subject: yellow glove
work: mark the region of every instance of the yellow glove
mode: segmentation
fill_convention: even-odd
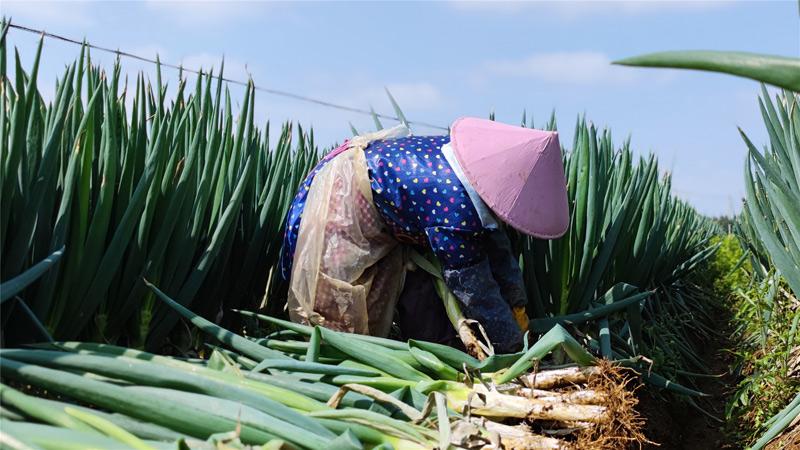
[[[512,311],[514,318],[518,325],[520,329],[523,333],[528,331],[529,325],[529,320],[524,306],[521,306],[512,308]]]

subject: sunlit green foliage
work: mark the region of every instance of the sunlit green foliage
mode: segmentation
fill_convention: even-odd
[[[644,355],[656,361],[656,371],[666,371],[671,378],[680,377],[679,372],[707,372],[707,366],[696,354],[693,343],[696,338],[705,339],[711,335],[707,294],[688,278],[716,250],[709,240],[718,230],[717,225],[672,194],[670,175],[662,173],[654,155],[636,158],[629,140],[616,147],[610,133],[580,119],[576,126],[572,148],[565,148],[564,159],[570,205],[570,226],[565,237],[553,240],[541,240],[519,235],[516,240],[530,301],[528,308],[532,331],[540,331],[555,320],[576,324],[592,346],[607,358],[622,359]],[[586,321],[586,311],[599,311],[609,307],[611,311]],[[552,118],[546,128],[556,128]]]
[[[701,274],[705,279],[710,280],[713,288],[714,295],[720,299],[730,299],[742,289],[749,289],[752,278],[751,273],[752,267],[748,256],[743,249],[740,239],[734,233],[712,237],[711,245],[718,245],[718,249],[705,265]]]
[[[754,284],[747,287],[736,287],[738,274],[726,274],[721,279],[721,290],[732,290],[737,301],[734,305],[738,334],[734,337],[743,341],[745,347],[736,350],[747,375],[733,399],[728,412],[729,417],[736,417],[747,441],[755,441],[755,437],[763,433],[754,444],[753,449],[761,449],[800,417],[800,396],[795,397],[800,346],[796,338],[800,306],[797,299],[800,291],[800,169],[800,59],[750,53],[703,51],[678,51],[657,53],[630,58],[617,62],[625,65],[706,70],[746,77],[786,89],[773,100],[763,85],[759,106],[769,137],[769,145],[760,151],[740,129],[748,151],[745,169],[746,200],[735,229],[747,251]]]
[[[774,276],[770,276],[765,281],[745,290],[741,289],[736,292],[733,308],[735,312],[734,322],[737,326],[735,335],[741,342],[734,350],[738,363],[735,371],[743,377],[732,396],[726,412],[728,418],[742,436],[751,441],[765,431],[765,423],[793,399],[800,388],[800,337],[798,331],[800,312],[796,298],[787,291],[787,286]]]
[[[40,46],[30,72],[25,71],[17,53],[11,73],[6,73],[7,48],[5,40],[0,48],[2,91],[0,95],[0,145],[3,205],[0,223],[1,280],[8,281],[64,246],[63,259],[19,295],[57,338],[87,338],[140,345],[159,346],[177,321],[175,315],[155,302],[142,279],[152,280],[183,303],[213,317],[230,307],[257,307],[266,292],[280,292],[281,282],[275,271],[282,239],[283,218],[296,187],[319,156],[311,133],[293,132],[291,124],[284,125],[271,147],[268,123],[262,132],[254,123],[252,85],[245,90],[238,118],[232,111],[234,102],[219,73],[198,77],[193,89],[181,77],[174,98],[170,101],[159,69],[153,86],[140,74],[128,86],[117,64],[110,74],[92,65],[89,53],[85,49],[58,82],[54,100],[47,103],[36,88]],[[24,334],[25,330],[5,327],[7,339]],[[4,325],[14,323],[15,314],[4,314]]]

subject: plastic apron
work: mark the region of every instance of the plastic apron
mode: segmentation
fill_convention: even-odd
[[[405,260],[402,247],[390,232],[374,205],[364,150],[372,141],[408,135],[408,129],[402,125],[394,128],[353,138],[315,175],[309,190],[300,224],[293,262],[287,303],[291,319],[296,322],[322,326],[340,331],[381,336],[388,335],[392,322],[395,307],[403,286],[405,271]]]

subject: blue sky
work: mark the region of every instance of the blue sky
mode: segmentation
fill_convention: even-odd
[[[800,57],[800,22],[797,1],[713,2],[433,2],[192,2],[188,1],[22,2],[3,0],[0,11],[20,24],[147,56],[161,55],[162,60],[196,68],[217,66],[224,53],[227,75],[242,80],[251,74],[256,84],[349,105],[392,112],[382,87],[389,87],[410,119],[445,125],[461,115],[485,116],[494,109],[499,120],[518,124],[524,108],[540,124],[555,110],[564,143],[570,144],[574,120],[581,113],[600,127],[610,127],[618,142],[631,135],[634,148],[641,153],[656,152],[664,170],[672,172],[674,191],[708,215],[728,214],[737,210],[743,191],[743,164],[746,151],[735,127],[740,126],[759,144],[767,143],[756,101],[760,86],[751,81],[707,73],[615,67],[609,61],[646,52],[679,49],[741,50]],[[372,127],[371,118],[259,93],[256,111],[260,122],[291,119],[314,127],[319,143],[326,145],[349,136],[349,121],[361,130]],[[52,93],[55,78],[80,50],[69,44],[46,40],[39,85],[45,95]],[[31,64],[37,37],[12,30],[7,39],[19,48],[26,68]],[[153,73],[153,67],[123,58],[123,71]],[[95,52],[94,59],[109,68],[115,57]],[[441,133],[420,127],[413,131],[418,134]],[[233,86],[234,98],[241,98],[243,89]]]

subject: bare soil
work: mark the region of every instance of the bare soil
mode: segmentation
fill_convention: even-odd
[[[766,450],[800,450],[800,424],[797,424],[786,430],[779,436],[766,446]]]
[[[698,342],[695,347],[698,351],[701,359],[709,362],[711,373],[719,376],[712,378],[697,378],[697,389],[710,395],[706,398],[695,399],[696,405],[720,420],[712,419],[688,403],[666,393],[657,393],[646,387],[640,391],[639,411],[647,420],[645,435],[655,444],[648,444],[644,448],[648,449],[671,450],[740,449],[741,445],[737,444],[726,431],[723,421],[726,403],[737,382],[736,378],[730,370],[734,363],[732,355],[727,351],[732,345],[728,339],[729,329],[726,318],[727,312],[721,310],[714,316],[719,318],[714,328],[720,331],[720,336],[705,342]]]

